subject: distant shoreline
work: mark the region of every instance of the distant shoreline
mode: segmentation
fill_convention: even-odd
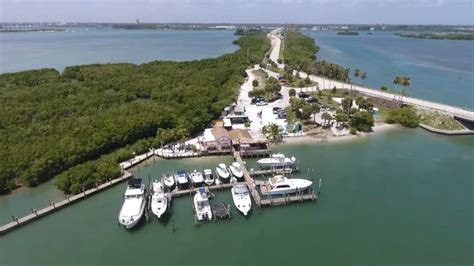
[[[426,39],[439,40],[465,40],[474,41],[474,33],[447,33],[443,34],[427,33],[395,33],[393,34],[404,38]]]
[[[0,33],[10,33],[27,32],[63,32],[66,30],[64,29],[52,29],[46,28],[44,29],[0,29]]]

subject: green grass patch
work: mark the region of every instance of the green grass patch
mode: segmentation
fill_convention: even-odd
[[[431,127],[444,130],[461,130],[465,129],[463,125],[453,118],[449,116],[442,113],[436,111],[422,110],[418,110],[418,112],[417,112],[420,117],[420,123],[424,124]]]

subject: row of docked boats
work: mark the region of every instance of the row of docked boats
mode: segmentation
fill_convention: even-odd
[[[194,170],[188,172],[181,170],[173,174],[164,174],[161,180],[155,180],[151,185],[151,190],[148,197],[146,188],[141,179],[137,178],[129,180],[125,194],[125,198],[118,219],[120,224],[129,229],[137,224],[147,209],[147,202],[149,202],[149,210],[160,219],[169,209],[171,198],[171,191],[176,188],[184,188],[192,186],[199,187],[193,197],[193,204],[196,221],[205,221],[213,219],[214,215],[210,202],[213,195],[204,184],[209,186],[223,182],[229,182],[238,181],[243,179],[243,171],[242,167],[237,161],[228,166],[222,163],[217,166],[213,172],[211,169],[206,169],[202,172]],[[303,179],[290,179],[280,174],[269,179],[260,189],[262,196],[283,195],[300,192],[307,189],[312,185],[311,181]],[[235,182],[231,190],[232,198],[235,206],[245,217],[250,212],[252,205],[251,194],[249,189],[245,183],[239,183]],[[262,159],[257,162],[263,168],[270,167],[292,167],[296,161],[294,157],[288,158],[281,154],[275,154],[268,158]]]
[[[226,183],[233,181],[238,181],[243,179],[243,171],[241,166],[237,161],[228,166],[223,163],[219,164],[216,168],[214,173],[211,169],[206,169],[202,172],[195,169],[189,172],[182,170],[178,170],[175,174],[167,173],[163,175],[163,182],[165,186],[168,190],[172,190],[176,186],[181,189],[189,187],[192,184],[194,187],[203,185],[204,184],[210,186],[214,184],[218,185],[223,182]]]
[[[145,186],[139,178],[129,180],[125,194],[124,202],[118,218],[120,223],[128,229],[130,229],[138,223],[143,215],[146,207],[146,190]],[[265,196],[284,195],[301,192],[311,187],[312,181],[301,179],[290,179],[280,174],[269,179],[261,189],[261,194]],[[213,211],[210,203],[210,199],[213,195],[207,187],[200,187],[195,194],[193,199],[193,203],[195,214],[197,221],[207,221],[213,219]],[[167,210],[171,199],[170,194],[165,192],[164,186],[162,181],[155,180],[152,184],[152,193],[150,203],[150,208],[153,214],[161,218]],[[245,183],[235,183],[231,190],[232,198],[235,206],[243,215],[247,216],[253,206],[249,189]]]

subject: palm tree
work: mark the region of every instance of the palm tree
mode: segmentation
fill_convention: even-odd
[[[402,99],[405,91],[405,87],[406,87],[410,86],[411,82],[410,77],[406,76],[405,76],[401,77],[401,79],[400,83],[403,87],[402,86],[402,91],[400,97],[400,102],[402,102]]]
[[[398,86],[401,82],[401,78],[400,76],[396,76],[393,80],[394,86],[395,84],[396,89],[395,89],[396,91],[394,95],[394,99],[395,101],[396,97],[398,90]]]
[[[329,123],[332,118],[331,114],[327,113],[329,112],[324,112],[321,116],[321,117],[324,121],[324,125],[325,127],[328,123],[329,125]]]
[[[273,123],[272,124],[262,127],[262,133],[271,141],[276,143],[281,141],[283,137],[280,127],[277,124]]]
[[[353,74],[355,78],[359,78],[359,77],[363,79],[367,78],[366,77],[366,76],[365,72],[360,71],[362,70],[356,69],[355,70]],[[352,96],[352,82],[351,84],[351,98]]]

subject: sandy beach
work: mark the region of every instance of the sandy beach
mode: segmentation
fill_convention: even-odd
[[[401,128],[401,126],[394,124],[379,123],[379,124],[374,125],[372,132],[368,133],[359,133],[355,135],[334,136],[329,134],[325,134],[322,136],[307,135],[296,137],[288,137],[284,138],[282,144],[290,144],[313,143],[335,143],[346,142],[355,140],[369,137],[375,134],[379,134],[387,131]]]

